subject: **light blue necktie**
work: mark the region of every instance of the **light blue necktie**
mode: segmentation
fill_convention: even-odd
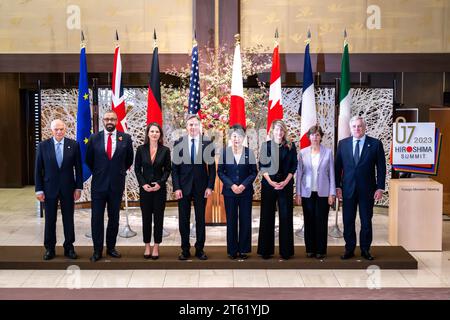
[[[58,166],[60,169],[62,164],[63,158],[61,147],[61,142],[59,142],[57,143],[56,154],[56,158],[58,165]]]

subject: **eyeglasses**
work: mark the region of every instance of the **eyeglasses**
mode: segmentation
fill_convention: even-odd
[[[117,118],[104,118],[103,120],[106,122],[116,122],[117,120]]]

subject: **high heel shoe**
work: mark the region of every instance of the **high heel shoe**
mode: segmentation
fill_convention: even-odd
[[[146,255],[148,254],[144,254],[144,259],[148,259],[152,258],[152,255],[150,254]]]
[[[151,258],[153,260],[157,260],[159,257],[159,255],[152,255]]]

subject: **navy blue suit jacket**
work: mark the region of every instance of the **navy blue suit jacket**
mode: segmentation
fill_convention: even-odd
[[[104,130],[90,136],[86,152],[86,163],[92,172],[91,193],[102,192],[107,192],[111,191],[117,193],[123,193],[125,185],[125,179],[127,171],[133,163],[133,149],[131,135],[117,131],[116,140],[116,148],[111,160],[108,159],[105,148],[104,139]]]
[[[35,167],[35,191],[43,191],[46,198],[56,198],[60,192],[66,197],[71,197],[73,200],[73,192],[77,189],[83,189],[83,180],[81,158],[81,154],[78,142],[68,138],[64,138],[63,162],[59,169],[56,159],[55,148],[53,138],[51,138],[41,142],[38,146]]]
[[[191,194],[194,189],[194,183],[196,192],[203,194],[206,188],[214,189],[214,184],[216,175],[215,156],[214,146],[210,140],[206,140],[204,137],[200,136],[201,148],[199,146],[197,154],[195,157],[195,163],[191,165],[188,137],[185,136],[174,142],[172,166],[172,177],[173,191],[182,190],[183,196]]]
[[[353,137],[349,137],[344,139],[339,142],[335,161],[335,175],[336,187],[342,189],[344,198],[351,198],[356,189],[361,196],[373,198],[376,189],[385,189],[386,169],[386,165],[384,149],[381,140],[367,136],[361,153],[359,162],[356,166],[353,159]]]
[[[228,147],[222,152],[218,167],[218,174],[223,184],[222,194],[225,196],[241,196],[252,195],[254,191],[253,188],[253,183],[257,175],[257,167],[255,158],[253,152],[246,147],[244,147],[244,151],[239,163],[236,163],[231,147]],[[245,186],[245,190],[240,194],[236,194],[232,191],[231,187],[233,184]]]

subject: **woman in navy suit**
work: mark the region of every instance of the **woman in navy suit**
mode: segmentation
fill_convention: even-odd
[[[268,259],[274,254],[275,236],[275,217],[276,205],[278,202],[279,228],[279,252],[282,259],[286,260],[294,255],[293,222],[293,187],[294,181],[293,176],[297,168],[297,153],[295,145],[288,140],[288,132],[285,123],[281,120],[272,121],[270,133],[271,140],[263,143],[261,147],[260,158],[260,170],[263,174],[261,185],[261,202],[260,225],[258,243],[258,253],[264,259]]]
[[[163,145],[163,133],[159,124],[155,122],[149,124],[146,129],[145,139],[144,144],[137,148],[135,160],[135,172],[140,188],[140,205],[142,213],[143,225],[143,238],[145,245],[144,259],[159,259],[159,245],[162,241],[163,223],[166,198],[166,183],[171,171],[171,160],[170,149]],[[150,244],[152,232],[152,216],[154,225],[153,233],[154,237],[154,246],[152,252]]]
[[[245,129],[240,125],[235,125],[230,128],[229,135],[232,146],[224,149],[219,161],[218,170],[219,177],[223,183],[222,193],[224,198],[227,222],[227,251],[229,258],[234,260],[235,258],[248,259],[247,253],[251,252],[251,230],[253,187],[253,183],[257,174],[256,160],[252,151],[248,148],[243,146],[243,141],[245,137]]]
[[[334,203],[336,194],[333,155],[331,149],[324,147],[321,143],[324,134],[320,126],[317,125],[310,128],[307,134],[312,145],[301,150],[296,177],[296,203],[303,206],[304,224],[304,235],[306,251],[309,258],[315,257],[321,259],[326,258],[327,247],[328,225],[328,218],[330,205]]]

